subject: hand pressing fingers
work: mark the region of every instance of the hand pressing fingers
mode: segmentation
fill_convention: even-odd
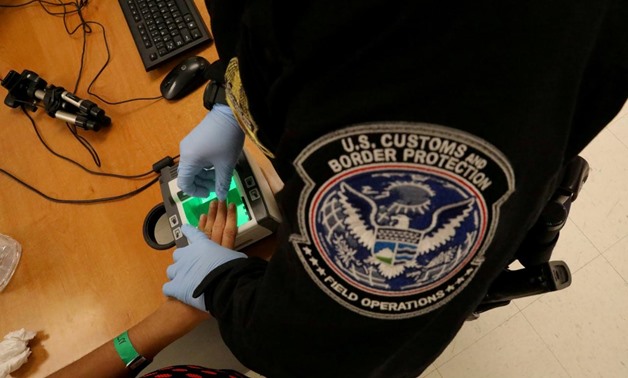
[[[224,227],[222,231],[222,246],[227,247],[225,248],[233,249],[234,247],[238,229],[237,226],[237,214],[235,204],[232,203],[228,205],[226,221]]]
[[[217,210],[217,206],[218,200],[213,200],[209,203],[208,214],[202,214],[199,219],[199,223],[198,226],[199,230],[203,231],[208,237],[208,238],[213,240],[212,238],[212,234],[213,220],[215,219]],[[208,226],[208,221],[210,223]],[[211,218],[211,222],[209,221]]]
[[[217,201],[212,201],[209,203],[208,214],[201,214],[198,225],[198,229],[204,232],[210,240],[212,237],[212,228],[211,224],[208,228],[207,223],[209,218],[214,219],[216,215]]]
[[[231,249],[234,247],[235,242],[235,238],[237,234],[236,214],[235,205],[231,203],[228,207],[224,201],[211,201],[207,215],[202,215],[199,221],[199,229],[203,231],[211,240],[224,247]]]
[[[208,213],[208,223],[206,227],[211,227],[211,239],[218,244],[222,246],[223,230],[224,230],[227,216],[227,209],[225,201],[214,201],[217,202],[215,214],[212,221],[211,213]]]

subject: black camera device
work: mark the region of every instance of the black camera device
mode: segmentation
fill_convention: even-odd
[[[32,71],[24,70],[20,75],[15,71],[11,70],[0,84],[9,91],[3,103],[12,108],[22,106],[26,109],[35,112],[42,102],[47,115],[57,118],[87,130],[97,131],[111,124],[111,118],[105,115],[105,111],[89,100],[82,99],[61,87],[50,85],[38,75]]]

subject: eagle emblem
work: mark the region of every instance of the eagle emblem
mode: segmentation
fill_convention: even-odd
[[[387,173],[364,174],[345,179],[329,190],[321,204],[317,228],[329,261],[334,264],[339,273],[356,282],[371,288],[398,291],[412,290],[432,284],[453,272],[460,263],[467,260],[477,238],[480,221],[480,213],[476,198],[465,192],[464,188],[438,176],[399,171]]]
[[[471,212],[474,199],[470,198],[440,207],[429,214],[425,214],[429,208],[430,198],[435,194],[427,186],[409,183],[395,183],[380,196],[395,197],[390,208],[383,214],[378,214],[378,207],[375,201],[343,183],[340,186],[339,201],[346,216],[345,221],[348,230],[359,243],[371,251],[371,256],[367,261],[376,266],[383,277],[392,278],[404,272],[407,267],[417,267],[421,264],[419,257],[426,255],[452,239],[463,220],[467,218]],[[412,228],[410,222],[413,216],[427,216],[430,220],[421,228]],[[388,224],[379,224],[378,218],[386,220]],[[416,195],[402,195],[411,192]]]

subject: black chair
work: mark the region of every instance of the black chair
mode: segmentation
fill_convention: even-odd
[[[539,217],[535,225],[531,228],[518,250],[513,261],[517,260],[523,265],[523,269],[515,270],[505,269],[491,285],[484,299],[476,309],[469,320],[477,319],[482,312],[507,305],[514,299],[541,294],[564,289],[571,285],[571,273],[566,263],[562,261],[550,261],[552,251],[558,240],[560,231],[566,223],[571,205],[576,199],[583,185],[588,178],[589,166],[586,160],[578,156],[566,166],[561,183]]]

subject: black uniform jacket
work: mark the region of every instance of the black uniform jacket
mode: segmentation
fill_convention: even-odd
[[[274,154],[273,161],[286,186],[277,196],[283,218],[278,234],[279,246],[269,263],[255,258],[233,260],[212,272],[199,289],[205,293],[207,309],[217,318],[225,342],[244,365],[268,377],[416,377],[441,353],[485,294],[490,282],[511,262],[519,244],[554,190],[562,168],[618,113],[628,95],[628,3],[610,0],[457,1],[301,0],[208,0],[217,48],[223,62],[236,56],[258,142]]]

